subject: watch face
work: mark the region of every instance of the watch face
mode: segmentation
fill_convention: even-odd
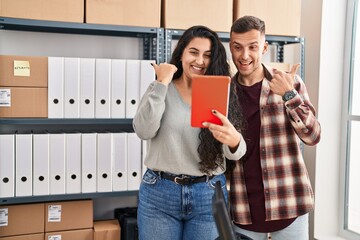
[[[289,91],[285,93],[283,97],[283,100],[286,101],[287,101],[295,97],[296,93],[293,91]]]

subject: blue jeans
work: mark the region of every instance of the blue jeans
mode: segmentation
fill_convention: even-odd
[[[180,185],[167,179],[163,179],[150,170],[147,170],[143,177],[139,192],[138,213],[138,218],[139,240],[212,240],[218,237],[218,233],[212,213],[212,198],[215,191],[215,182],[220,181],[223,187],[224,194],[227,201],[226,179],[223,174],[217,176],[206,182],[202,182],[189,185]]]
[[[287,227],[281,230],[274,232],[271,233],[271,239],[274,240],[309,240],[308,221],[309,214],[305,214],[305,215],[300,216],[291,224]],[[262,233],[245,230],[238,227],[234,227],[235,231],[244,234],[249,237],[254,239],[255,240],[267,240],[268,238],[268,234],[266,233]]]

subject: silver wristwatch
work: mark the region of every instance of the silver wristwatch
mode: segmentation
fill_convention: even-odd
[[[282,97],[283,101],[285,101],[285,102],[295,97],[297,93],[297,92],[294,88],[293,90],[285,92],[285,93]]]

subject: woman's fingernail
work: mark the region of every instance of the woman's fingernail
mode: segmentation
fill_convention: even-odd
[[[216,110],[212,110],[212,113],[216,114],[218,112]]]

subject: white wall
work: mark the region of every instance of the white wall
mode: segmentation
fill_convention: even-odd
[[[305,80],[308,88],[311,99],[318,111],[318,118],[322,126],[322,138],[317,147],[305,147],[305,157],[311,180],[313,184],[315,192],[315,210],[310,221],[311,235],[311,239],[327,240],[334,239],[338,239],[339,230],[341,222],[340,216],[340,207],[341,194],[339,185],[341,173],[339,165],[340,161],[340,157],[341,117],[344,50],[346,1],[324,1],[302,0],[302,13],[301,32],[306,40],[306,54],[305,58],[306,64],[305,68],[306,74]]]

